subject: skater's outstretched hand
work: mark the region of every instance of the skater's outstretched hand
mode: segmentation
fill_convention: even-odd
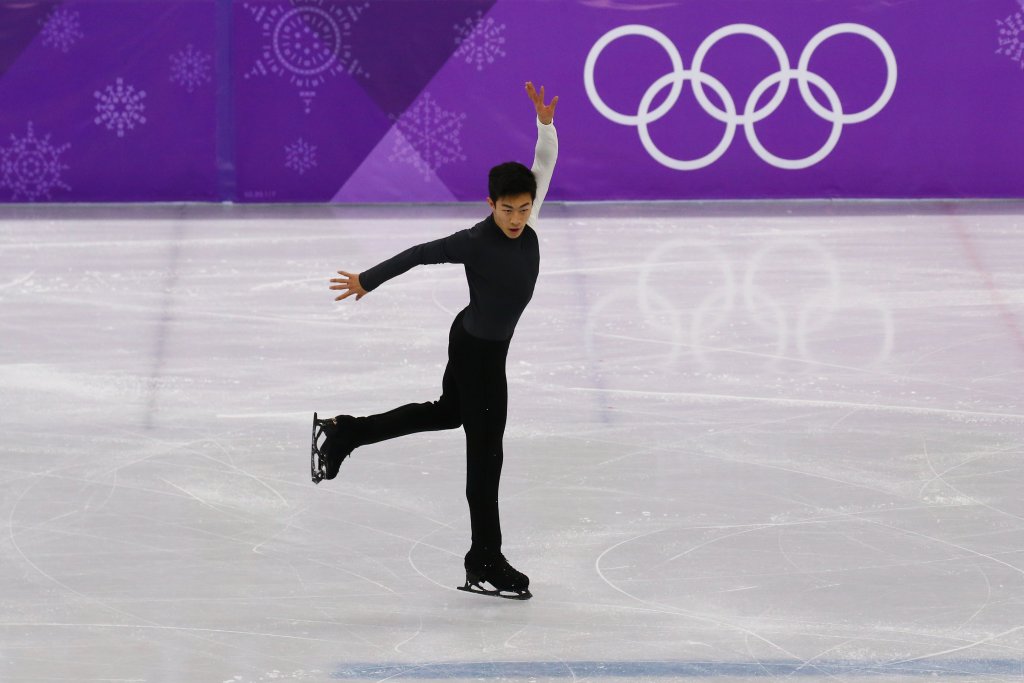
[[[555,108],[559,99],[556,95],[547,106],[544,103],[545,90],[542,84],[539,93],[535,90],[533,83],[528,81],[526,84],[526,90],[536,109],[538,117],[542,124],[547,125],[552,124]]]
[[[330,290],[344,290],[345,293],[336,297],[334,301],[340,301],[354,294],[356,295],[356,302],[368,293],[360,284],[358,273],[354,274],[343,271],[338,271],[339,275],[344,276],[337,278],[331,278],[330,283],[337,283],[330,286]]]

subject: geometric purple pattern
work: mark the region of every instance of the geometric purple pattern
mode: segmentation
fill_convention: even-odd
[[[64,1],[0,4],[0,201],[236,201],[305,202],[480,201],[487,169],[506,160],[532,161],[535,130],[522,84],[529,79],[561,97],[557,120],[562,153],[549,195],[553,200],[608,200],[858,197],[1024,197],[1024,136],[1019,134],[1024,101],[1024,6],[1016,0],[867,0],[766,2],[762,0],[673,0],[642,5],[561,0],[248,0],[143,0],[118,2]],[[615,39],[613,30],[628,24],[646,27]]]

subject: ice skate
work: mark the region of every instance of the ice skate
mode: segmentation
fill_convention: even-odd
[[[528,589],[529,577],[513,568],[502,554],[484,558],[470,554],[465,559],[466,583],[457,589],[467,592],[516,600],[528,600],[533,596]]]
[[[314,413],[312,433],[311,462],[311,477],[314,485],[325,479],[331,480],[336,477],[342,463],[351,453],[354,448],[353,426],[355,418],[343,415],[328,419],[321,419]]]

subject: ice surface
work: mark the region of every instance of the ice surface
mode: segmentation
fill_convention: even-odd
[[[2,207],[0,219],[0,681],[311,682],[337,680],[900,680],[904,679],[1019,680],[1024,674],[1024,211],[1022,203],[804,203],[547,205],[540,225],[541,277],[508,356],[510,404],[501,505],[507,557],[532,577],[533,600],[520,604],[457,592],[469,534],[461,431],[415,435],[357,450],[334,482],[310,483],[308,455],[312,412],[368,414],[439,397],[449,323],[468,298],[461,266],[417,267],[359,301],[334,302],[326,281],[337,270],[363,270],[407,247],[470,226],[486,207]]]

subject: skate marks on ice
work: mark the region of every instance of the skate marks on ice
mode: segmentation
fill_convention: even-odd
[[[128,221],[44,221],[5,228],[0,256],[17,255],[18,269],[0,276],[0,419],[5,427],[0,469],[0,680],[193,680],[230,682],[364,680],[804,678],[850,680],[937,677],[1019,681],[1024,638],[1020,625],[1024,536],[1021,394],[1012,319],[1024,313],[1019,265],[1023,231],[1004,216],[958,216],[970,236],[971,256],[941,213],[830,216],[831,204],[815,216],[701,215],[701,207],[617,208],[553,207],[540,232],[545,265],[509,357],[510,411],[502,501],[510,558],[532,576],[535,599],[519,604],[459,594],[466,531],[461,434],[426,435],[368,448],[331,486],[309,483],[309,414],[332,407],[366,413],[436,396],[451,315],[465,302],[461,268],[439,266],[413,271],[354,307],[335,307],[319,279],[462,227],[418,208],[416,217],[295,221],[281,234],[282,210],[265,219],[236,206],[244,221],[193,221],[185,232]]]
[[[680,529],[662,528],[631,537],[605,550],[594,565],[604,583],[647,610],[676,615],[719,631],[736,631],[794,659],[759,659],[754,662],[660,662],[668,675],[747,676],[775,675],[932,676],[1000,675],[1024,672],[1024,659],[970,658],[970,650],[994,643],[1004,650],[1017,651],[1009,639],[1024,630],[1022,625],[976,639],[966,637],[965,628],[990,605],[983,603],[958,626],[946,634],[929,633],[929,637],[958,644],[911,656],[888,659],[835,659],[835,652],[876,639],[890,647],[920,642],[925,629],[881,627],[876,634],[846,633],[840,622],[821,622],[817,612],[829,612],[829,602],[840,604],[838,612],[853,615],[864,612],[850,586],[879,584],[878,575],[896,567],[901,570],[900,586],[888,598],[900,601],[905,623],[921,623],[932,609],[950,611],[948,607],[935,605],[935,597],[926,587],[938,568],[960,563],[971,567],[960,573],[977,573],[988,587],[989,602],[993,597],[988,576],[971,565],[979,559],[1000,565],[1011,573],[1008,582],[1024,571],[998,557],[938,538],[870,519],[875,515],[840,513],[794,522]],[[883,550],[876,533],[859,545],[867,551],[850,567],[833,567],[820,560],[817,567],[809,567],[808,558],[825,558],[855,539],[855,529],[866,524],[888,529],[905,545],[910,538],[912,562]],[[779,623],[802,624],[828,634],[837,644],[804,661],[765,634],[778,630]],[[623,547],[639,543],[648,543],[644,567],[626,566],[616,554]],[[819,548],[798,547],[800,539],[785,539],[781,530],[796,527],[827,531],[814,539]],[[806,583],[809,576],[816,585],[814,601],[793,601],[791,582]],[[743,615],[742,605],[752,600],[774,616],[766,620]],[[725,560],[700,558],[706,548],[721,543],[728,545]],[[780,552],[774,567],[762,546],[776,546]],[[709,573],[706,569],[720,563],[742,569]],[[742,565],[742,557],[761,557],[756,570]],[[681,535],[705,539],[695,544],[677,542]],[[846,531],[832,527],[837,519],[844,519],[852,529]],[[758,548],[757,536],[779,537]],[[738,618],[726,619],[720,615],[734,611]],[[692,608],[705,604],[707,611],[699,612]],[[932,545],[948,548],[946,553],[938,552]],[[659,561],[656,556],[675,553]],[[744,624],[758,624],[763,631]],[[648,577],[662,577],[660,583]]]
[[[1021,484],[1021,469],[1011,463],[1024,420],[1019,395],[1007,382],[993,382],[1000,364],[962,353],[973,342],[1006,349],[1005,334],[992,328],[984,294],[971,289],[964,264],[929,263],[921,284],[913,256],[889,278],[860,275],[846,245],[825,249],[815,241],[768,236],[745,262],[732,255],[747,248],[744,234],[732,240],[721,230],[716,241],[700,238],[669,240],[648,253],[632,288],[629,267],[591,265],[562,272],[585,275],[593,304],[584,306],[584,344],[595,375],[589,382],[540,382],[547,395],[588,394],[614,418],[610,422],[625,433],[628,425],[667,424],[678,414],[682,439],[658,449],[660,466],[674,453],[697,468],[706,457],[756,468],[772,468],[822,488],[822,495],[778,498],[803,511],[800,521],[781,523],[752,522],[702,527],[669,527],[641,533],[604,549],[594,568],[608,586],[648,610],[678,615],[761,643],[784,657],[803,651],[775,638],[781,623],[827,632],[839,643],[809,659],[793,658],[789,675],[950,675],[1010,674],[1020,672],[1020,660],[979,655],[977,660],[949,662],[985,645],[1019,656],[1018,627],[1001,630],[983,624],[1018,603],[1013,587],[1021,584],[1018,546],[1001,542],[987,549],[984,513],[960,514],[987,507],[1008,520],[994,525],[994,534],[1019,535],[1021,517],[988,499],[943,485],[941,475],[1000,452],[1004,456],[988,470],[962,474],[976,488],[1002,474]],[[872,463],[855,481],[826,475],[829,448],[871,423],[893,425],[895,439],[922,434],[919,461],[928,458],[926,439],[953,440],[974,452],[944,453],[952,461],[917,472],[917,480],[887,483],[886,461]],[[744,456],[702,447],[701,433],[764,439],[762,451],[775,451],[773,424],[802,425],[807,417],[814,430],[836,435],[815,452],[804,446],[797,460]],[[832,602],[829,614],[867,615],[863,596],[850,589],[880,584],[886,573],[910,576],[897,603],[903,610],[878,624],[878,638],[819,623],[815,608]],[[871,486],[873,480],[887,485],[876,492],[891,497],[875,509],[863,503],[837,507],[826,502],[829,486]],[[957,626],[946,631],[908,626],[932,622],[938,612],[956,614]],[[940,524],[963,516],[975,532],[950,538]],[[980,334],[949,305],[982,309]],[[950,605],[944,596],[970,593],[978,602]],[[804,610],[789,608],[793,595],[811,592]],[[990,449],[987,436],[971,444],[974,432],[1011,443]],[[871,659],[872,652],[906,651],[907,657]],[[773,615],[771,619],[746,618],[752,605]],[[600,287],[600,282],[622,276],[624,288]],[[864,659],[835,658],[856,648],[866,652]],[[615,557],[645,540],[633,559]],[[997,298],[1003,319],[1011,293]],[[746,574],[766,560],[780,566]],[[727,427],[712,409],[734,416]],[[783,252],[804,252],[805,257],[777,258]],[[957,360],[943,367],[934,361],[952,356]],[[685,481],[686,466],[679,466],[676,480]],[[659,469],[658,476],[673,478],[674,470]],[[866,552],[851,555],[850,540]],[[990,375],[973,369],[987,365],[996,371]],[[785,584],[787,578],[802,583],[799,590]],[[938,582],[950,590],[929,592]],[[1005,278],[1007,259],[996,274]],[[849,556],[853,563],[827,561]],[[774,268],[777,276],[759,281]],[[712,600],[693,600],[710,592]],[[737,499],[738,511],[750,504]]]

